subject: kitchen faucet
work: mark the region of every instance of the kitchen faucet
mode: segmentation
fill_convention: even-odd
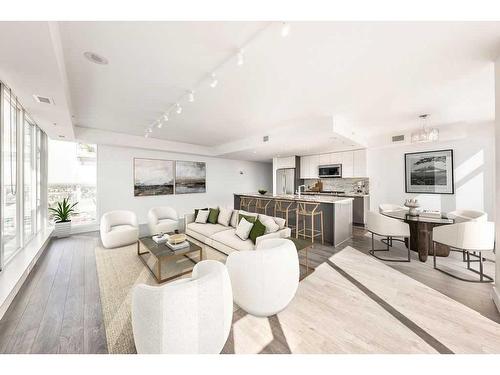
[[[300,185],[299,187],[298,185],[297,195],[298,193],[298,198],[301,198],[301,188],[304,187],[304,191],[305,191],[306,185]]]

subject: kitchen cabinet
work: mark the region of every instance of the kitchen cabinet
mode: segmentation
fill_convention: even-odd
[[[295,160],[295,156],[291,156],[289,157],[280,157],[276,158],[276,169],[290,168],[294,168],[296,167]]]
[[[300,179],[317,179],[318,177],[319,155],[312,155],[308,156],[304,156],[300,158]]]
[[[367,177],[366,156],[366,149],[349,151],[315,155],[303,156],[300,159],[301,166],[300,177],[302,179],[314,179],[318,178],[318,167],[321,165],[342,164],[342,177],[345,178]]]
[[[353,153],[352,151],[348,151],[346,152],[342,152],[341,154],[342,160],[341,165],[342,163],[342,178],[349,178],[353,177],[353,169],[354,171],[353,162]]]
[[[357,150],[353,152],[354,169],[353,176],[356,177],[367,177],[367,168],[366,163],[367,165],[366,154],[366,149],[361,149],[363,150]]]

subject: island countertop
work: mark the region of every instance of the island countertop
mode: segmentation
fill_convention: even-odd
[[[323,196],[318,195],[316,196],[306,195],[299,198],[298,195],[277,195],[254,193],[234,193],[235,196],[242,196],[258,198],[266,199],[285,200],[304,202],[325,203],[327,204],[344,203],[348,201],[351,201],[355,198],[349,197]]]

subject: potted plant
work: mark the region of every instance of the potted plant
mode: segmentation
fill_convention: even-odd
[[[71,233],[71,215],[75,212],[74,208],[78,202],[71,204],[68,198],[64,198],[61,202],[57,202],[55,206],[50,208],[49,209],[55,222],[54,236],[61,238],[64,237],[68,237]]]

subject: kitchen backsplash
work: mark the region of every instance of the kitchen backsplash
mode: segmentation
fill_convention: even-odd
[[[323,182],[323,191],[343,191],[349,193],[354,191],[358,182],[363,181],[365,186],[364,191],[365,194],[369,194],[369,178],[323,178],[319,180]],[[314,186],[318,179],[305,179],[304,183],[307,187],[307,191]]]

